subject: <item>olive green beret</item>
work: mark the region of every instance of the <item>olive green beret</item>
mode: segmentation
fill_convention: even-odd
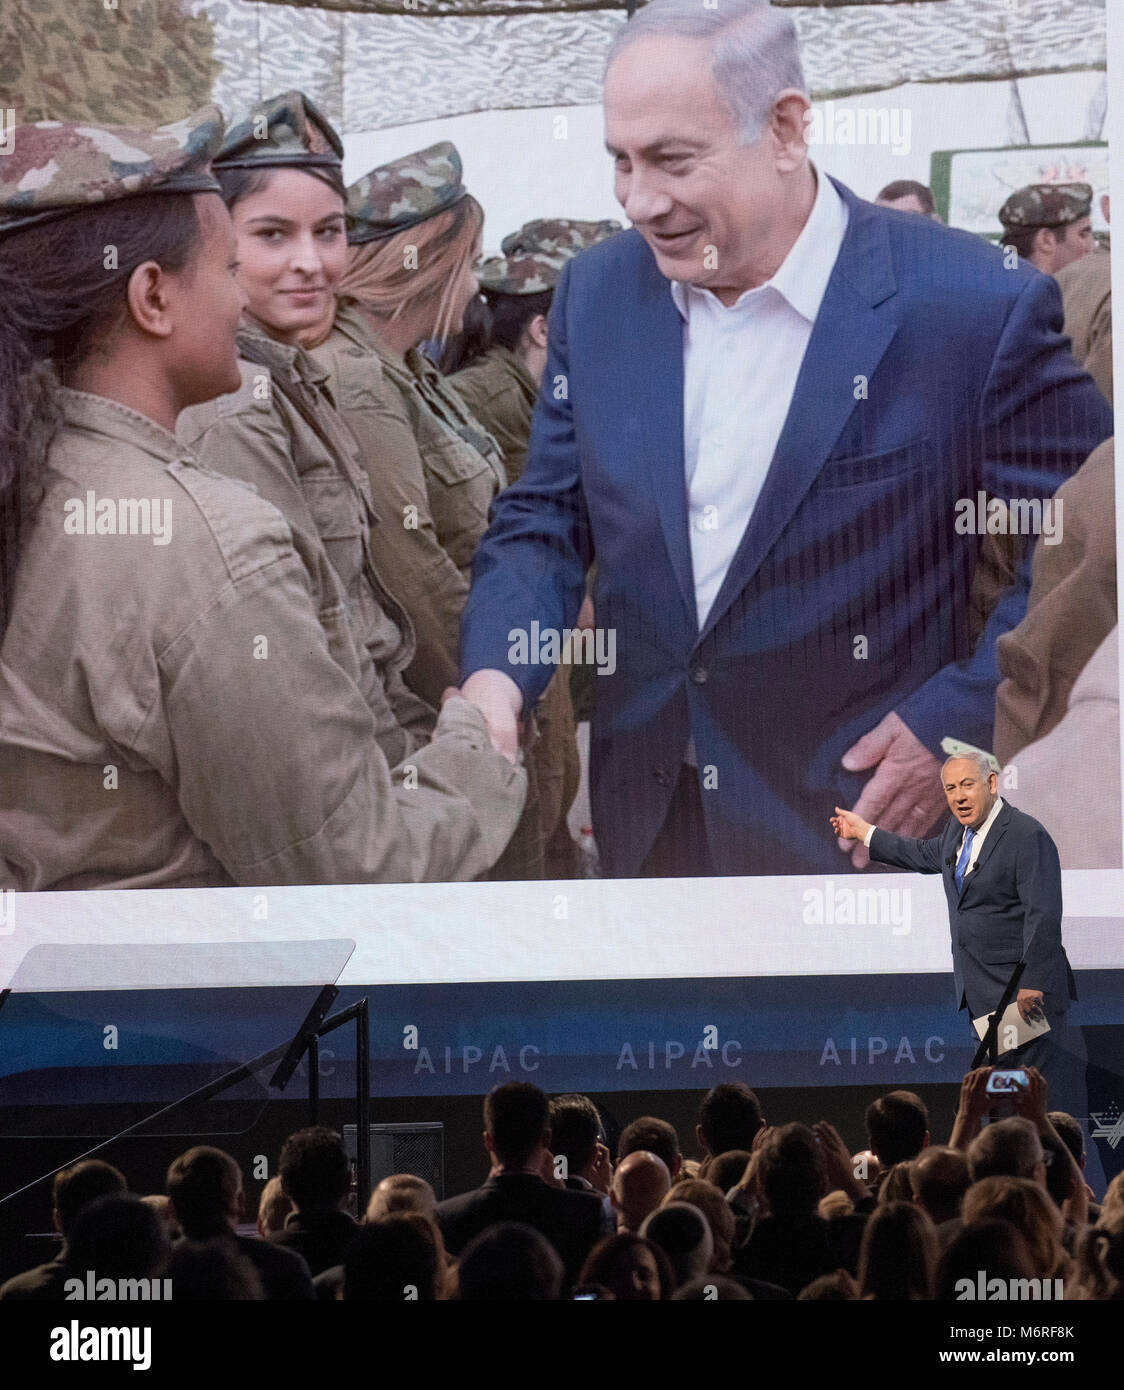
[[[72,121],[42,121],[16,128],[11,135],[12,149],[0,158],[0,235],[139,194],[219,192],[219,185],[210,172],[210,164],[222,141],[223,117],[213,104],[178,122],[150,129]]]
[[[526,295],[543,292],[556,286],[567,260],[621,230],[621,223],[608,219],[594,222],[555,218],[533,220],[503,239],[501,246],[503,254],[485,261],[477,275],[483,291],[515,295]]]

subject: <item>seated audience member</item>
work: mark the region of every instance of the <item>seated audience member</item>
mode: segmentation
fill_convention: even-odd
[[[827,1186],[826,1155],[832,1155],[833,1180],[846,1190],[843,1180],[849,1176],[850,1156],[837,1133],[824,1125],[816,1133],[802,1124],[790,1124],[771,1131],[755,1154],[755,1185],[769,1212],[759,1219],[750,1238],[734,1259],[737,1274],[778,1284],[795,1296],[810,1281],[841,1266],[853,1273],[857,1267],[858,1243],[866,1217],[859,1214],[826,1221],[816,1213]],[[834,1135],[833,1148],[826,1148],[822,1135]]]
[[[988,1218],[1005,1220],[1021,1232],[1026,1240],[1036,1277],[1047,1279],[1061,1278],[1066,1281],[1073,1272],[1072,1263],[1062,1244],[1063,1222],[1061,1214],[1038,1182],[1026,1178],[1004,1177],[987,1177],[973,1184],[964,1198],[962,1212],[965,1225]]]
[[[415,1175],[406,1173],[391,1175],[382,1179],[373,1190],[369,1199],[365,1217],[368,1223],[397,1212],[415,1212],[432,1219],[436,1217],[437,1200],[432,1186],[425,1180]]]
[[[282,1230],[269,1236],[272,1243],[294,1251],[303,1257],[313,1277],[333,1265],[342,1263],[351,1242],[358,1232],[358,1223],[343,1209],[349,1193],[351,1177],[349,1161],[340,1136],[332,1130],[322,1127],[311,1127],[296,1132],[287,1139],[281,1151],[279,1169],[283,1190],[293,1203],[294,1209],[286,1219]]]
[[[609,1291],[617,1301],[656,1301],[670,1298],[675,1282],[670,1263],[662,1248],[652,1242],[632,1234],[624,1233],[605,1238],[595,1246],[582,1269],[579,1281],[581,1287],[598,1286]]]
[[[878,1190],[877,1205],[884,1206],[894,1202],[912,1202],[913,1198],[912,1175],[911,1177],[912,1162],[904,1161],[895,1164],[886,1171]]]
[[[708,1161],[705,1174],[699,1173],[707,1181],[713,1183],[725,1195],[740,1182],[751,1157],[751,1153],[746,1150],[734,1149],[719,1155]]]
[[[917,1095],[907,1090],[897,1090],[875,1100],[866,1111],[865,1121],[871,1150],[883,1168],[888,1168],[918,1156],[929,1143],[929,1118],[927,1108]]]
[[[102,1196],[124,1194],[127,1190],[126,1179],[116,1168],[101,1160],[89,1159],[60,1170],[55,1176],[52,1188],[52,1215],[54,1228],[62,1237],[62,1244],[53,1259],[17,1275],[0,1286],[0,1301],[24,1301],[62,1299],[68,1236],[75,1220],[85,1205]]]
[[[164,1224],[160,1217],[138,1197],[125,1193],[99,1197],[86,1204],[77,1216],[68,1237],[64,1279],[77,1278],[85,1282],[90,1273],[97,1279],[156,1279],[165,1275],[170,1252],[170,1246]]]
[[[484,1143],[493,1164],[491,1175],[480,1188],[439,1203],[436,1216],[450,1254],[459,1255],[477,1234],[498,1222],[515,1222],[533,1227],[555,1246],[564,1263],[567,1279],[571,1286],[589,1252],[601,1235],[612,1233],[606,1226],[601,1200],[597,1193],[551,1187],[539,1174],[550,1148],[549,1107],[545,1093],[528,1083],[512,1082],[494,1088],[484,1101]]]
[[[1061,1140],[1069,1151],[1080,1172],[1084,1175],[1087,1158],[1084,1133],[1079,1122],[1071,1115],[1063,1111],[1050,1111],[1047,1117]],[[1087,1220],[1092,1225],[1098,1221],[1102,1208],[1092,1200],[1092,1192],[1090,1188]]]
[[[754,1299],[788,1300],[792,1296],[780,1286],[765,1281],[732,1274],[731,1269],[736,1231],[735,1213],[719,1189],[708,1180],[692,1179],[675,1185],[665,1200],[665,1205],[672,1201],[688,1203],[700,1209],[710,1228],[713,1245],[710,1273],[727,1274],[745,1287]]]
[[[964,1153],[946,1146],[934,1146],[926,1149],[910,1167],[914,1202],[929,1215],[935,1226],[939,1245],[943,1247],[957,1234],[961,1226],[960,1211],[962,1200],[971,1183],[968,1160]]]
[[[174,1301],[260,1301],[266,1298],[261,1280],[253,1264],[225,1237],[220,1236],[207,1240],[182,1239],[175,1243],[167,1269]]]
[[[754,1138],[765,1123],[759,1101],[753,1091],[742,1083],[722,1083],[709,1090],[699,1107],[695,1133],[700,1150],[705,1157],[713,1158],[734,1149],[752,1150]]]
[[[690,1203],[670,1201],[648,1217],[641,1226],[640,1235],[663,1250],[672,1268],[675,1288],[706,1275],[710,1272],[713,1254],[713,1239],[709,1224],[701,1211]]]
[[[272,1233],[283,1229],[285,1220],[293,1209],[293,1203],[283,1190],[280,1177],[276,1175],[268,1179],[260,1195],[256,1225],[259,1235],[264,1240],[268,1240]]]
[[[613,1176],[610,1193],[610,1201],[617,1214],[617,1231],[621,1234],[638,1232],[645,1219],[660,1206],[671,1186],[671,1179],[665,1162],[656,1154],[642,1150],[637,1150],[628,1154],[619,1164]]]
[[[754,1297],[745,1287],[732,1278],[720,1275],[711,1274],[701,1278],[694,1279],[680,1286],[672,1296],[672,1301],[740,1301],[750,1300]]]
[[[169,1168],[166,1181],[168,1196],[185,1239],[195,1243],[224,1241],[236,1255],[249,1261],[260,1281],[263,1297],[272,1300],[308,1300],[314,1296],[308,1267],[299,1254],[261,1239],[240,1236],[236,1229],[243,1211],[243,1187],[241,1170],[234,1157],[215,1147],[196,1146],[178,1157]]]
[[[180,1238],[183,1233],[176,1216],[170,1200],[166,1194],[152,1194],[144,1196],[141,1200],[155,1211],[164,1224],[166,1232],[170,1241],[174,1241]]]
[[[858,1285],[853,1277],[845,1270],[839,1269],[830,1274],[820,1276],[804,1287],[797,1297],[797,1301],[857,1301],[859,1297]]]
[[[459,1266],[459,1300],[464,1301],[557,1301],[562,1295],[565,1272],[562,1261],[552,1243],[536,1229],[521,1223],[504,1221],[488,1227],[475,1236],[464,1249]]]
[[[583,1095],[564,1095],[553,1098],[550,1103],[551,1151],[555,1159],[564,1158],[566,1162],[564,1185],[575,1190],[596,1192],[607,1198],[612,1172],[609,1149],[602,1140],[603,1128],[600,1115],[591,1101]]]
[[[938,1249],[935,1229],[929,1217],[910,1202],[898,1201],[879,1206],[867,1222],[860,1251],[858,1279],[861,1298],[878,1301],[931,1300]]]
[[[641,1150],[655,1155],[662,1160],[667,1169],[670,1181],[674,1181],[684,1165],[676,1129],[666,1121],[650,1116],[643,1116],[631,1122],[621,1133],[617,1148],[618,1164],[631,1154]]]
[[[826,1194],[819,1202],[817,1208],[817,1214],[826,1220],[831,1220],[836,1218],[852,1215],[855,1209],[853,1200],[848,1194],[840,1190],[836,1190]]]
[[[973,1298],[978,1298],[978,1282],[981,1271],[985,1279],[1020,1280],[1035,1277],[1035,1268],[1028,1246],[1021,1233],[1006,1220],[986,1218],[961,1226],[941,1255],[935,1280],[935,1298],[939,1301],[950,1301],[969,1296],[962,1281],[969,1281]]]
[[[1124,1227],[1099,1224],[1081,1233],[1078,1243],[1077,1271],[1065,1296],[1085,1300],[1124,1301]]]
[[[967,1152],[972,1183],[995,1175],[1031,1179],[1045,1191],[1046,1184],[1044,1150],[1038,1135],[1030,1121],[1022,1117],[1012,1117],[988,1125],[972,1142]]]
[[[1108,1185],[1097,1223],[1103,1226],[1116,1226],[1124,1223],[1124,1171],[1115,1176]]]
[[[436,1301],[444,1296],[444,1247],[435,1224],[419,1212],[399,1211],[364,1224],[349,1249],[344,1262],[341,1296],[345,1301]]]

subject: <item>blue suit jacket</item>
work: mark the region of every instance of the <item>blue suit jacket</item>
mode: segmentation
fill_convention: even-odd
[[[621,233],[569,262],[552,305],[548,357],[524,475],[498,498],[477,555],[462,627],[462,674],[489,667],[509,672],[531,706],[545,687],[551,668],[509,661],[517,632],[574,625],[589,562],[598,559],[594,597],[597,626],[616,630],[616,672],[592,679],[591,780],[594,827],[605,870],[614,877],[636,874],[665,817],[689,734],[695,736],[712,859],[724,874],[832,871],[842,864],[827,818],[833,804],[852,806],[869,774],[845,773],[839,759],[851,744],[894,709],[935,755],[948,734],[988,749],[994,723],[995,640],[1025,613],[1029,560],[973,652],[969,644],[968,594],[982,538],[955,532],[956,502],[985,488],[1000,498],[1050,496],[1111,430],[1111,413],[1094,384],[1070,356],[1057,283],[1024,263],[1006,270],[1000,251],[974,236],[865,202],[837,183],[850,212],[848,228],[802,362],[791,406],[758,502],[703,629],[698,631],[689,539],[683,440],[683,323],[651,253],[637,231]]]
[[[1041,824],[1005,801],[985,840],[973,871],[965,877],[960,891],[955,884],[955,864],[964,828],[953,817],[938,838],[906,839],[876,828],[869,845],[872,859],[922,873],[942,873],[950,917],[953,961],[959,1008],[968,1007],[973,1019],[994,1009],[1017,962],[1025,956],[1027,963],[1019,988],[1043,991],[1045,1013],[1054,1017],[1066,1011],[1070,1000],[1077,998],[1074,980],[1061,939],[1062,900],[1060,863],[1055,843]]]

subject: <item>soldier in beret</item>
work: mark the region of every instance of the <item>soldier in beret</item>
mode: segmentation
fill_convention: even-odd
[[[478,875],[497,857],[520,810],[523,774],[492,751],[479,714],[464,700],[450,700],[433,742],[415,753],[416,786],[392,774],[376,740],[375,719],[335,641],[342,607],[319,587],[331,572],[266,498],[203,465],[173,433],[179,412],[239,387],[236,335],[245,297],[236,281],[236,237],[208,164],[222,141],[222,119],[214,107],[158,131],[49,121],[15,130],[13,150],[0,164],[0,583],[0,886],[22,889],[397,881]]]
[[[514,482],[522,474],[534,405],[545,366],[547,317],[557,281],[567,260],[622,228],[619,221],[586,222],[564,219],[538,219],[504,238],[501,255],[484,262],[477,277],[488,312],[470,354],[464,354],[450,382],[501,446],[508,483]]]
[[[483,211],[464,185],[460,155],[450,142],[441,142],[371,170],[347,190],[350,250],[331,308],[303,340],[328,376],[329,387],[342,415],[359,442],[376,508],[384,520],[376,539],[417,635],[417,653],[406,675],[415,690],[430,701],[457,679],[460,616],[468,590],[470,566],[493,500],[506,481],[499,447],[419,348],[423,342],[459,333],[466,307],[478,292],[474,268],[480,256]],[[535,768],[562,766],[562,752],[529,728],[531,786],[523,821],[494,876],[538,879],[546,873]],[[546,712],[566,696],[559,682],[543,698]],[[553,805],[547,812],[552,825],[559,817]]]
[[[1094,248],[1091,219],[1092,188],[1086,183],[1074,182],[1062,184],[1033,184],[1019,189],[1010,195],[998,212],[1003,231],[1000,241],[1046,274],[1055,274],[1065,266],[1089,254]]]

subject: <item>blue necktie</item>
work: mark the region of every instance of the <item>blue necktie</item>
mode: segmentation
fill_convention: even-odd
[[[962,890],[964,876],[969,862],[974,834],[974,830],[968,829],[966,832],[963,846],[955,870],[955,880],[958,892]]]

